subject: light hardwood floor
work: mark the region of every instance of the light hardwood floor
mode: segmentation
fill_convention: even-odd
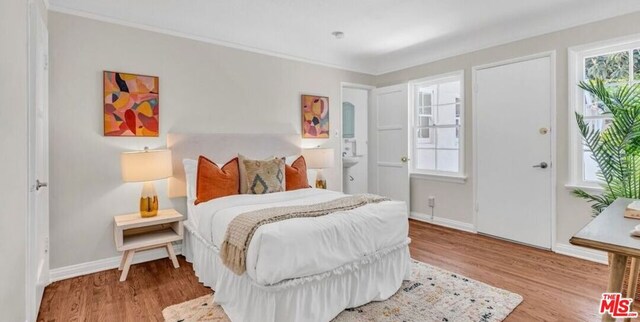
[[[524,300],[507,319],[507,321],[598,321],[598,300],[606,286],[608,270],[606,266],[484,236],[457,231],[411,220],[410,224],[411,252],[413,258],[522,295]],[[116,269],[56,282],[46,288],[38,320],[43,321],[162,321],[161,311],[165,307],[204,295],[212,291],[198,282],[189,263],[179,256],[180,268],[174,269],[170,260],[164,259],[132,266],[127,282],[118,282],[119,273]]]

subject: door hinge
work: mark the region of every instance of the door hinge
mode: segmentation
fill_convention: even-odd
[[[44,70],[48,70],[49,64],[48,55],[44,54],[46,55],[43,55],[44,63],[43,61],[43,66]]]
[[[476,212],[480,211],[479,210],[479,203],[476,202],[475,207],[474,207]]]

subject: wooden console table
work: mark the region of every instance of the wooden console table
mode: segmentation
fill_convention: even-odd
[[[571,244],[608,252],[609,253],[610,269],[608,284],[606,292],[622,292],[622,284],[626,267],[627,259],[632,257],[631,267],[627,291],[627,297],[635,298],[636,289],[638,277],[638,269],[640,265],[640,238],[630,236],[630,231],[636,226],[640,224],[640,220],[625,218],[624,213],[626,206],[632,202],[632,199],[619,198],[570,239]],[[615,321],[608,313],[602,316],[602,321]]]

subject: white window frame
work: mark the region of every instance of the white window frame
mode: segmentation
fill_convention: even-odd
[[[458,183],[466,183],[464,150],[465,144],[465,128],[466,124],[465,115],[465,85],[464,70],[459,70],[454,72],[436,75],[409,81],[409,140],[409,156],[411,160],[409,169],[411,177],[415,178]],[[416,100],[415,89],[416,85],[421,85],[426,83],[426,86],[441,83],[449,82],[453,81],[460,81],[460,112],[459,121],[460,119],[458,146],[458,172],[416,169],[414,160],[415,152],[415,134],[417,131],[415,119],[416,117],[415,98]]]
[[[583,99],[584,91],[578,87],[578,82],[584,79],[584,60],[588,57],[597,56],[632,49],[636,49],[640,48],[640,34],[629,36],[583,45],[568,48],[568,88],[569,110],[569,152],[569,171],[570,173],[569,182],[565,185],[569,188],[579,188],[594,192],[600,192],[602,189],[599,182],[584,180],[583,157],[583,148],[582,144],[583,140],[576,123],[575,112],[584,114]],[[633,55],[629,56],[630,64],[630,76],[633,80]],[[635,83],[640,80],[634,80]]]

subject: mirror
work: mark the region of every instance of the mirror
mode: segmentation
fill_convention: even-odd
[[[343,128],[342,134],[343,132],[342,138],[355,138],[355,107],[352,103],[348,102],[343,102],[342,115]]]

